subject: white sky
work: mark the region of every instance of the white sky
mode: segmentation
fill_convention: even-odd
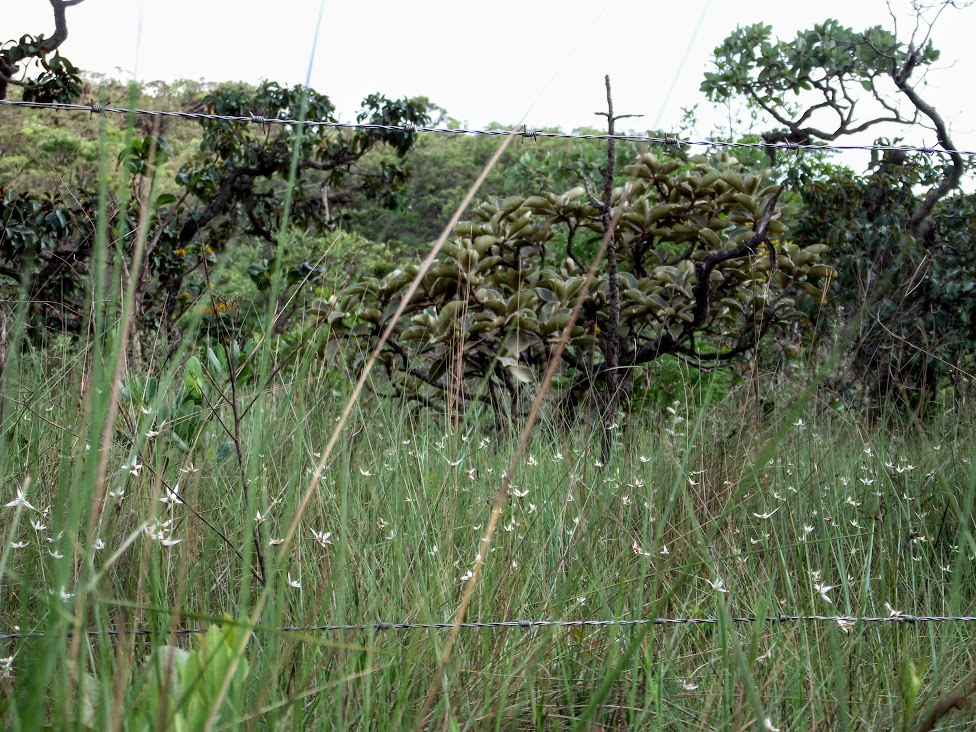
[[[700,134],[709,134],[725,113],[710,110],[698,88],[713,51],[736,25],[764,21],[783,39],[830,16],[857,29],[891,22],[884,0],[823,0],[808,2],[753,0],[616,1],[496,0],[476,3],[465,0],[327,0],[310,85],[333,98],[343,119],[351,121],[362,97],[377,91],[391,97],[425,95],[469,126],[524,120],[530,127],[602,125],[594,112],[605,108],[603,75],[611,74],[616,112],[644,114],[644,118],[621,123],[639,129],[676,126],[683,108],[699,103]],[[321,0],[277,0],[270,2],[214,0],[88,0],[68,10],[69,38],[61,51],[83,69],[111,74],[118,68],[143,80],[186,78],[256,82],[265,78],[291,84],[305,81]],[[957,147],[976,150],[976,54],[972,53],[976,7],[946,11],[932,36],[943,54],[922,92],[950,123]],[[48,0],[5,1],[3,38],[54,30]],[[906,142],[935,144],[933,132],[906,135]],[[896,10],[907,11],[908,0],[891,0]]]

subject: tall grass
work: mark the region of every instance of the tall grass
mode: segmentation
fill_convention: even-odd
[[[129,726],[156,679],[146,661],[151,649],[164,645],[194,648],[197,640],[170,632],[247,615],[259,590],[250,572],[252,531],[266,549],[270,598],[244,654],[250,673],[216,719],[220,725],[401,729],[413,725],[430,683],[439,687],[429,727],[549,729],[597,724],[610,727],[743,728],[768,718],[779,728],[900,726],[913,721],[973,668],[973,624],[935,625],[729,624],[729,616],[796,614],[887,616],[890,607],[917,616],[973,613],[972,421],[953,411],[927,432],[862,424],[811,408],[791,423],[767,413],[758,424],[724,402],[696,411],[690,394],[658,428],[639,419],[623,429],[619,448],[605,464],[584,431],[541,425],[515,475],[502,522],[474,594],[468,620],[688,618],[719,617],[720,625],[464,630],[443,676],[435,678],[444,631],[304,633],[275,630],[286,626],[451,620],[491,510],[489,503],[514,447],[514,435],[483,429],[478,418],[452,433],[448,416],[411,415],[406,405],[364,397],[286,556],[278,556],[271,541],[281,537],[343,403],[342,382],[310,363],[264,387],[263,413],[246,415],[242,424],[252,492],[244,499],[236,457],[214,415],[207,418],[191,445],[178,445],[172,422],[146,441],[164,400],[123,402],[112,436],[105,504],[92,506],[90,417],[77,409],[84,357],[66,343],[60,352],[28,353],[10,386],[0,474],[11,502],[22,485],[29,504],[3,509],[3,627],[45,635],[6,643],[11,669],[3,684],[8,722],[13,728]],[[76,656],[66,632],[75,629],[150,628],[151,637],[80,638]],[[169,547],[146,533],[145,526],[171,520],[163,534],[181,541]],[[165,484],[178,487],[183,503],[161,503]],[[102,510],[97,536],[88,533],[92,515]],[[93,378],[92,390],[112,388],[109,380]],[[222,531],[229,544],[190,510]],[[232,419],[226,404],[215,413]]]

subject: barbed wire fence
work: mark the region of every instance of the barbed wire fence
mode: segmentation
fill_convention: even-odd
[[[678,147],[684,145],[698,147],[757,149],[783,151],[887,151],[945,156],[956,154],[966,157],[976,156],[976,151],[964,150],[948,150],[938,147],[873,144],[867,145],[808,144],[789,142],[770,143],[764,141],[750,142],[713,139],[683,139],[676,136],[659,136],[628,134],[609,134],[562,132],[526,128],[516,129],[477,129],[421,126],[410,124],[398,125],[277,117],[226,115],[198,112],[145,109],[83,104],[28,102],[17,100],[0,100],[0,106],[15,108],[27,108],[86,113],[90,115],[103,114],[132,115],[197,120],[207,120],[270,125],[303,126],[313,128],[389,131],[467,136],[490,136],[503,137],[512,136],[528,139],[561,139],[636,142]]]
[[[132,108],[86,104],[30,102],[0,99],[1,107],[95,114],[129,115],[270,125],[298,126],[347,130],[368,130],[465,136],[518,137],[531,140],[555,139],[634,142],[676,147],[729,148],[771,150],[792,152],[811,151],[862,151],[897,152],[944,156],[955,154],[966,157],[976,156],[976,150],[949,150],[939,147],[875,144],[866,145],[808,144],[788,142],[771,143],[763,141],[751,142],[716,139],[683,139],[676,136],[582,133],[534,129],[479,129],[421,126],[410,124],[399,125],[276,117],[225,115],[197,112]],[[519,629],[526,631],[549,628],[605,629],[610,628],[708,626],[723,623],[784,625],[805,623],[838,625],[845,633],[860,624],[881,626],[956,623],[976,623],[976,616],[915,615],[890,609],[888,616],[818,615],[789,615],[709,617],[694,618],[664,617],[629,619],[575,620],[528,619],[501,621],[434,622],[430,623],[384,622],[273,627],[257,627],[252,630],[282,634],[304,634],[352,632],[384,632],[461,629],[472,630]],[[180,627],[157,630],[145,628],[84,630],[80,633],[89,638],[185,636],[207,633],[208,627]],[[47,632],[21,632],[0,633],[0,641],[19,641],[51,637]],[[222,619],[220,624],[243,625],[236,621]],[[75,633],[69,630],[64,635],[70,639]]]
[[[892,609],[887,616],[770,615],[763,618],[756,616],[744,616],[689,618],[671,618],[665,617],[634,619],[585,620],[518,620],[477,622],[395,623],[379,621],[371,623],[347,624],[332,624],[309,626],[288,626],[273,628],[253,628],[254,630],[284,634],[304,634],[338,632],[436,630],[454,629],[455,625],[468,630],[489,629],[589,628],[598,629],[621,627],[663,626],[668,627],[704,625],[716,625],[722,622],[754,625],[760,621],[764,624],[836,623],[846,632],[860,624],[873,625],[897,624],[976,623],[976,616],[942,616],[914,615]],[[108,637],[149,637],[157,635],[169,635],[182,636],[207,633],[207,627],[181,627],[155,630],[144,628],[128,630],[115,629],[87,630],[82,633],[89,638]],[[48,633],[38,632],[0,633],[0,641],[35,639],[49,637]],[[242,623],[225,619],[220,624],[238,626]],[[65,636],[70,639],[74,632],[68,631]]]

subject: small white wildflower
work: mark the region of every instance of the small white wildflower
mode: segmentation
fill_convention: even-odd
[[[772,722],[770,717],[766,717],[764,720],[764,729],[768,732],[780,732],[779,728],[775,727]]]
[[[42,532],[47,529],[46,525],[37,520],[32,520],[31,523],[33,529],[38,532]]]
[[[179,495],[180,488],[179,483],[175,483],[172,488],[164,487],[166,494],[159,500],[165,504],[182,504],[183,502]]]
[[[520,490],[513,486],[512,491],[514,497],[518,498],[522,498],[526,496],[528,492],[528,489],[524,490]]]
[[[465,469],[465,474],[469,481],[474,482],[476,478],[477,471],[475,468]]]
[[[667,546],[663,544],[659,552],[662,556],[666,556],[670,554],[670,552]]]
[[[528,465],[533,467],[538,465],[538,461],[537,460],[534,456],[530,454],[528,457],[527,462]]]
[[[180,539],[166,538],[160,538],[160,544],[165,547],[171,547],[177,545],[182,541]]]
[[[779,506],[771,511],[761,514],[753,512],[753,516],[762,520],[767,520],[779,510]]]
[[[130,465],[123,465],[123,470],[127,470],[131,475],[138,477],[144,465],[137,463],[133,463]]]
[[[318,532],[313,529],[309,529],[315,540],[323,549],[332,544],[331,538],[332,534],[331,532]]]
[[[628,506],[631,505],[631,499],[627,496],[621,496],[621,501],[624,506]]]
[[[465,582],[469,580],[473,577],[473,573],[471,570],[467,570],[462,576],[460,580],[461,582]]]
[[[370,477],[374,475],[371,471],[362,469],[363,468],[359,468],[359,471],[362,476],[366,477]]]
[[[828,603],[832,604],[832,600],[828,597],[827,593],[836,587],[831,586],[821,583],[814,583],[814,589],[821,595],[822,599]]]
[[[377,527],[381,530],[385,529],[389,524],[384,518],[380,517],[377,522]]]
[[[447,458],[447,462],[450,467],[454,468],[458,467],[463,460],[463,458],[453,461]]]
[[[756,662],[761,663],[772,659],[773,651],[775,644],[774,642],[769,648],[766,652],[755,658]]]
[[[641,463],[645,464],[649,463],[651,459],[642,455],[638,456],[638,458]]]
[[[517,521],[513,518],[510,522],[503,527],[505,531],[510,533],[514,530],[517,525]]]
[[[11,501],[4,505],[9,508],[13,507],[15,508],[21,506],[31,510],[38,510],[28,502],[22,489],[19,487],[16,491],[16,497]]]
[[[814,526],[804,525],[802,528],[802,538],[806,538],[814,529]]]
[[[537,508],[536,504],[530,503],[529,504],[528,513],[533,513],[535,512]]]
[[[273,538],[269,540],[269,544],[272,546],[278,546],[284,543],[284,539],[277,538]]]
[[[14,660],[14,656],[10,656],[5,658],[0,658],[0,679],[7,679],[11,678],[12,665]]]
[[[11,542],[11,548],[16,550],[24,548],[28,546],[28,542],[26,541]]]
[[[855,625],[855,621],[847,618],[838,618],[836,622],[837,622],[840,628],[844,633],[848,633]]]
[[[180,472],[186,474],[190,474],[194,473],[199,472],[199,469],[194,467],[191,463],[189,465],[180,468]]]
[[[62,586],[58,593],[58,598],[64,602],[68,602],[74,597],[74,593],[67,593],[64,587]]]
[[[293,579],[290,573],[288,573],[287,578],[287,584],[291,587],[297,589],[301,589],[302,587],[301,581]]]
[[[557,461],[562,461],[564,458],[562,453],[557,451],[553,456],[553,460],[559,462]]]
[[[439,552],[438,548],[436,544],[434,544],[428,553],[432,556],[436,556]]]
[[[713,580],[705,580],[712,588],[715,592],[722,593],[726,593],[729,591],[725,588],[723,579],[717,579]]]
[[[93,548],[97,551],[104,549],[105,543],[100,537],[93,542]]]
[[[698,689],[699,685],[694,683],[688,682],[684,682],[682,685],[683,690],[688,691],[694,691]]]
[[[60,552],[56,550],[48,549],[48,552],[52,558],[57,559],[62,559],[64,555]]]
[[[650,552],[644,551],[637,542],[636,539],[633,543],[632,548],[633,553],[637,556],[651,556]]]

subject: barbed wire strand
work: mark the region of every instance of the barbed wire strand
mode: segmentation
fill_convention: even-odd
[[[135,109],[87,104],[27,102],[16,100],[0,100],[0,106],[78,112],[92,114],[112,114],[166,117],[194,120],[209,120],[270,125],[284,125],[328,128],[456,135],[512,136],[537,140],[538,138],[638,142],[678,147],[684,145],[688,146],[793,151],[895,151],[945,156],[956,154],[967,157],[976,156],[976,151],[958,150],[917,146],[881,145],[837,145],[784,142],[780,143],[756,142],[739,142],[713,139],[687,140],[674,136],[648,136],[628,134],[601,134],[567,133],[524,128],[520,130],[448,128],[424,126],[410,124],[396,125],[359,122],[355,123],[321,120],[305,120],[277,117],[222,115],[199,112]]]
[[[712,625],[720,623],[723,619],[716,617],[694,618],[659,618],[595,620],[519,620],[479,622],[473,621],[460,623],[460,627],[467,629],[495,629],[514,628],[528,630],[539,628],[605,628],[610,627]],[[835,623],[851,628],[859,623],[874,624],[976,623],[976,616],[918,616],[894,610],[890,615],[870,617],[807,615],[769,615],[762,622],[774,624],[801,623]],[[395,623],[378,621],[373,623],[320,625],[314,626],[290,626],[275,628],[254,628],[265,632],[306,634],[331,632],[431,630],[453,629],[456,624],[452,621],[431,623]],[[144,628],[129,630],[108,629],[83,631],[90,638],[105,637],[141,637],[157,635],[172,635],[181,636],[207,633],[208,627],[151,630]],[[0,641],[46,638],[51,634],[41,632],[0,633]],[[735,624],[754,624],[761,619],[754,616],[732,616],[726,621]],[[227,625],[242,625],[231,621],[221,621]],[[72,631],[67,631],[67,638],[72,637]]]

